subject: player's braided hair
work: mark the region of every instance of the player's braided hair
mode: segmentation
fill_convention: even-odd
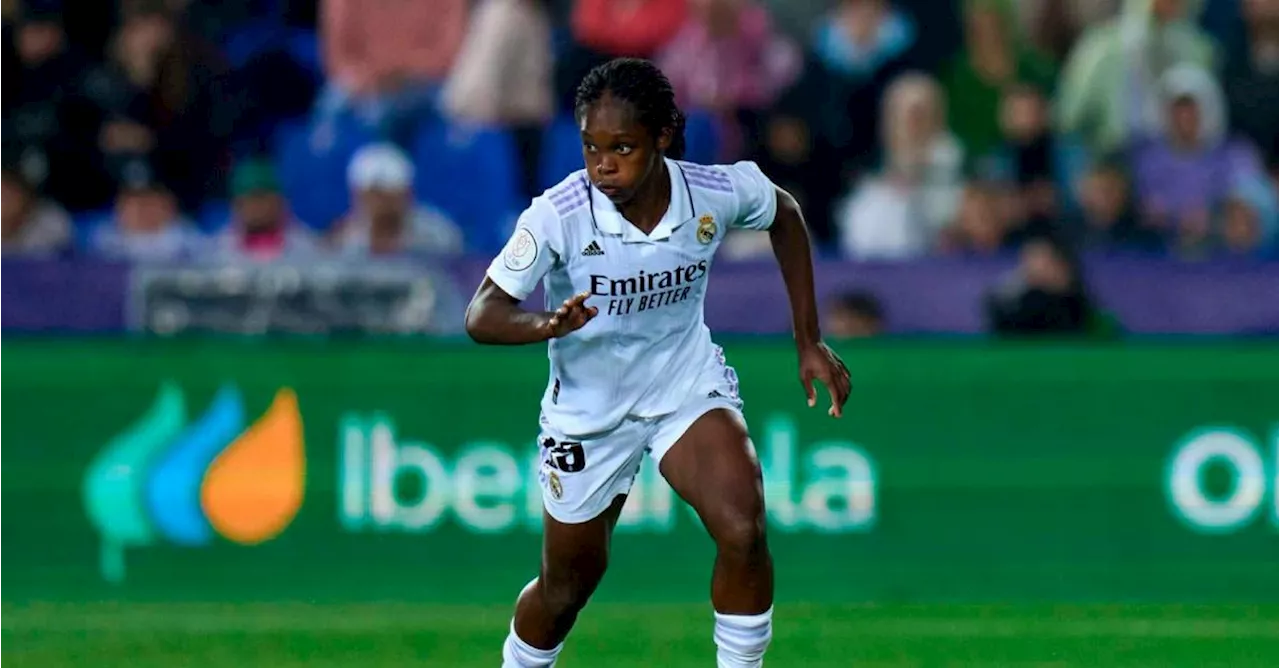
[[[672,132],[672,142],[664,155],[679,160],[685,152],[685,117],[676,104],[674,92],[671,83],[658,67],[646,60],[637,58],[617,58],[593,68],[581,82],[576,92],[575,114],[580,122],[589,106],[602,98],[606,92],[633,105],[640,121],[656,138],[663,129],[670,128]]]

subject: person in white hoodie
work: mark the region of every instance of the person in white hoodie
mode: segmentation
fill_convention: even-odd
[[[849,197],[838,205],[836,218],[842,252],[848,257],[856,259],[904,259],[920,256],[931,249],[938,234],[955,216],[963,186],[962,170],[963,149],[947,127],[944,95],[937,82],[923,73],[909,73],[895,80],[886,92],[883,108],[882,164],[880,172],[863,180]]]

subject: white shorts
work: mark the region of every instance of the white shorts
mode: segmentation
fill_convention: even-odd
[[[738,397],[736,383],[727,382],[711,391],[697,393],[673,413],[651,418],[628,417],[612,430],[588,439],[567,439],[543,420],[540,438],[542,463],[538,471],[545,509],[557,521],[568,524],[582,523],[597,517],[606,510],[617,496],[629,493],[646,453],[657,463],[699,417],[720,407],[741,415],[742,403]]]

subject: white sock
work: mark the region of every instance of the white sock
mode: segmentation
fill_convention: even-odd
[[[717,668],[760,668],[763,664],[763,657],[772,636],[772,614],[773,610],[772,605],[767,611],[753,615],[740,615],[715,613],[714,639],[717,646]]]
[[[562,643],[551,649],[547,650],[536,648],[521,640],[516,634],[513,620],[511,624],[510,631],[504,643],[502,668],[549,668],[554,666],[557,657],[563,647]]]

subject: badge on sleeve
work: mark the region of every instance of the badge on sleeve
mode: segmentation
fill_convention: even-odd
[[[504,264],[509,271],[524,271],[531,267],[535,262],[538,252],[537,242],[529,228],[520,227],[508,242],[503,253]]]
[[[703,244],[709,244],[715,237],[717,229],[714,219],[710,214],[705,214],[700,217],[696,235],[699,242]]]

